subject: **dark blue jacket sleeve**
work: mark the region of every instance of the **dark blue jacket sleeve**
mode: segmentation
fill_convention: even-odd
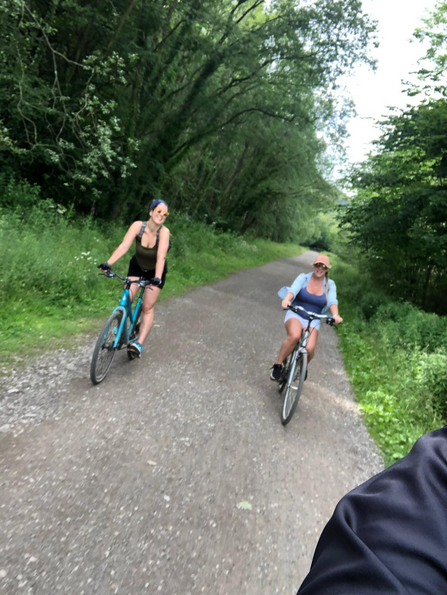
[[[447,594],[447,426],[420,438],[406,457],[344,496],[337,506],[333,515],[322,533],[313,558],[311,570],[298,591],[299,595],[435,595]]]

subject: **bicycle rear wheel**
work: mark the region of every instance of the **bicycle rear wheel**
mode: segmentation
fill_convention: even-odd
[[[281,413],[281,420],[283,425],[288,424],[296,410],[303,387],[307,366],[307,352],[299,353],[298,351],[294,351],[291,357],[288,375],[285,385],[285,389],[283,405]]]
[[[115,356],[116,351],[116,347],[113,347],[123,315],[122,311],[117,311],[112,314],[104,325],[98,337],[94,350],[91,363],[90,374],[91,380],[94,384],[98,384],[104,379],[108,372]]]

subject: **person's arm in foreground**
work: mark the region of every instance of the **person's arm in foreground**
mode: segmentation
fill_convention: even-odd
[[[419,439],[409,454],[391,467],[372,478],[342,498],[321,536],[313,558],[311,570],[298,591],[299,595],[435,595],[447,594],[447,426]]]

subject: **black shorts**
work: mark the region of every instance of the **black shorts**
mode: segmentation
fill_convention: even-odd
[[[130,261],[128,270],[127,275],[129,277],[135,277],[142,278],[148,280],[152,279],[155,275],[155,269],[151,270],[146,270],[141,268],[138,264],[135,255],[134,255]],[[166,261],[165,264],[161,279],[161,283],[158,288],[162,289],[164,286],[167,272],[168,272]]]

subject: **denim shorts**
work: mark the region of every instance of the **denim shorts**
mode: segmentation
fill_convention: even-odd
[[[291,319],[297,319],[301,324],[304,330],[306,328],[308,323],[308,319],[306,319],[303,317],[290,310],[289,309],[286,313],[284,323]],[[320,328],[320,322],[322,322],[318,319],[315,319],[311,321],[310,328],[314,328],[318,331]]]

